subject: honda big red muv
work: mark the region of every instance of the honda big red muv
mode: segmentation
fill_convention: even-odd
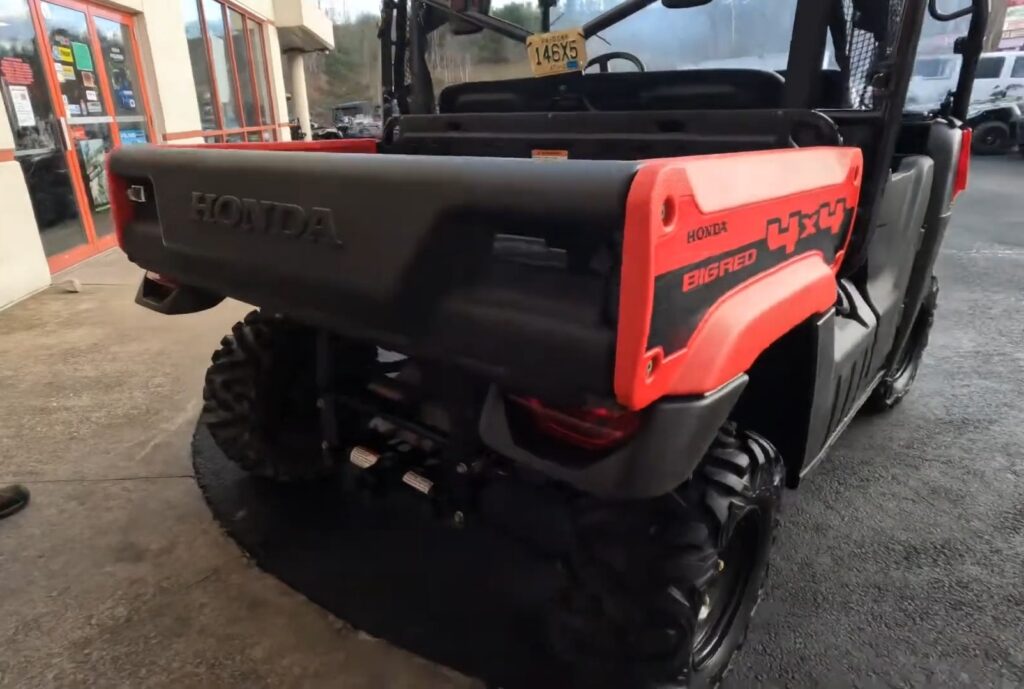
[[[111,196],[121,248],[146,272],[136,301],[164,314],[192,313],[231,297],[258,306],[223,339],[206,376],[202,420],[225,455],[252,474],[291,482],[341,473],[345,490],[416,490],[454,525],[478,515],[535,543],[564,562],[564,590],[542,628],[554,652],[577,668],[582,686],[715,686],[741,644],[764,583],[781,494],[814,467],[859,409],[890,409],[908,393],[920,365],[938,302],[933,268],[957,195],[966,188],[971,133],[964,123],[988,14],[987,0],[944,14],[933,0],[753,0],[735,8],[723,0],[633,0],[590,13],[577,2],[552,22],[553,0],[541,0],[534,31],[491,14],[488,0],[384,0],[380,26],[384,128],[382,139],[120,148],[109,159]],[[921,29],[928,15],[940,23],[969,16],[969,28],[955,44],[963,65],[955,88],[931,113],[906,113],[904,104]],[[454,83],[432,52],[480,31],[520,57],[526,77]],[[777,65],[763,46],[778,43],[784,25]],[[646,32],[669,26],[671,41]]]

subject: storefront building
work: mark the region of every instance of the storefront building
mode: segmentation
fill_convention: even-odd
[[[302,53],[333,48],[332,25],[315,0],[129,0],[98,3],[79,0],[0,0],[0,236],[0,308],[48,285],[53,274],[115,245],[104,171],[104,157],[113,147],[151,143],[253,142],[289,139],[283,71],[284,58],[301,68]]]

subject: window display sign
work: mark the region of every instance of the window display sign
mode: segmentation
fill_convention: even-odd
[[[73,54],[71,48],[64,46],[54,46],[53,48],[54,58],[62,62],[70,63],[74,62]]]
[[[36,120],[33,109],[29,92],[27,86],[9,86],[9,93],[12,103],[16,120],[17,127],[32,127],[36,126]]]
[[[31,86],[34,82],[34,74],[31,66],[25,59],[18,57],[3,57],[0,61],[0,76],[11,86]]]
[[[122,145],[129,145],[144,144],[148,142],[148,138],[145,131],[141,129],[132,129],[122,128],[120,131],[120,140]]]
[[[74,54],[74,60],[76,67],[80,70],[90,71],[94,69],[91,53],[88,46],[84,43],[72,42],[71,47]]]
[[[69,65],[67,65],[60,63],[54,63],[55,70],[59,83],[72,82],[76,81],[76,74],[74,68]]]

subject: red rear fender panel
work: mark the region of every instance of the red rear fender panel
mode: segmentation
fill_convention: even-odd
[[[842,261],[854,219],[862,178],[862,155],[858,148],[821,147],[644,161],[627,196],[614,384],[617,399],[628,408],[639,409],[666,395],[698,395],[712,391],[748,369],[760,353],[800,322],[831,307],[836,301],[836,273]]]

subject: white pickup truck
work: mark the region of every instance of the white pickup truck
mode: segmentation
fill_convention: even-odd
[[[1024,51],[1002,51],[981,54],[973,90],[968,122],[974,130],[973,151],[979,154],[996,154],[1008,152],[1024,132],[1021,122],[1024,105]],[[955,87],[961,60],[959,54],[920,56],[916,62],[907,98],[907,110],[929,111],[937,109]]]

